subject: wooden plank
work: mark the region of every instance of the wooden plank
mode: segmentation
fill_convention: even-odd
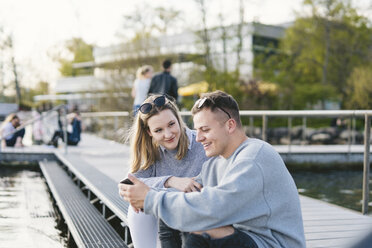
[[[345,244],[346,243],[350,242],[352,239],[353,238],[330,238],[328,239],[311,240],[307,240],[306,244],[307,248],[316,248],[327,247],[325,248],[334,247],[338,247],[342,248],[346,247]]]
[[[371,225],[369,224],[358,224],[354,225],[345,225],[347,226],[341,225],[337,225],[321,226],[321,228],[318,226],[306,226],[305,231],[305,233],[313,233],[324,232],[343,231],[363,231],[371,227]]]

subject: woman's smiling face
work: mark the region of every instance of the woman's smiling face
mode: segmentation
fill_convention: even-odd
[[[160,145],[164,147],[169,150],[177,149],[180,137],[180,132],[181,132],[179,123],[176,117],[171,110],[166,109],[149,118],[147,122],[149,129],[148,134]]]

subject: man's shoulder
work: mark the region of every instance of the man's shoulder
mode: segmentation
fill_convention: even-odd
[[[177,78],[170,74],[167,75],[171,78],[172,82],[173,81],[177,82]]]
[[[255,160],[259,154],[261,150],[266,148],[269,144],[264,141],[257,139],[253,138],[249,138],[241,144],[236,150],[233,155],[235,160]]]
[[[156,73],[152,78],[151,81],[152,81],[156,80],[161,77],[163,73],[161,72]]]

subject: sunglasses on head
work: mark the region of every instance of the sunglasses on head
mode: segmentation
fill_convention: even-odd
[[[207,101],[211,101],[209,102],[213,104],[212,105],[218,108],[224,112],[228,115],[229,119],[231,119],[231,115],[225,110],[221,107],[218,106],[212,99],[204,97],[204,98],[199,99],[196,103],[197,104],[197,108],[199,109],[203,107],[203,106],[206,102]]]
[[[144,114],[148,114],[152,109],[154,105],[158,107],[164,106],[166,102],[166,98],[163,94],[162,96],[156,97],[153,101],[152,103],[145,103],[140,106],[139,111]]]

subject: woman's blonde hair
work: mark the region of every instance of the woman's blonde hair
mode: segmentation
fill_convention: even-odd
[[[8,115],[4,120],[0,127],[0,131],[1,133],[3,129],[7,123],[12,121],[12,120],[17,118],[18,120],[19,118],[16,113],[12,113]]]
[[[148,73],[148,72],[153,70],[152,66],[148,65],[145,65],[137,69],[136,73],[136,77],[137,79],[141,79],[145,78],[146,73]]]
[[[173,113],[179,123],[181,132],[179,142],[177,148],[177,153],[175,157],[176,159],[181,160],[187,153],[189,142],[188,138],[186,134],[186,126],[183,121],[180,115],[177,107],[175,103],[167,99],[164,105],[159,107],[154,105],[153,103],[154,99],[162,95],[152,95],[145,100],[144,103],[149,103],[153,104],[150,113],[144,114],[139,110],[138,113],[131,128],[129,136],[130,140],[131,152],[131,172],[133,173],[139,170],[146,170],[153,164],[160,159],[159,146],[151,137],[148,132],[149,131],[148,120],[153,116],[158,114],[162,111],[168,109]]]

